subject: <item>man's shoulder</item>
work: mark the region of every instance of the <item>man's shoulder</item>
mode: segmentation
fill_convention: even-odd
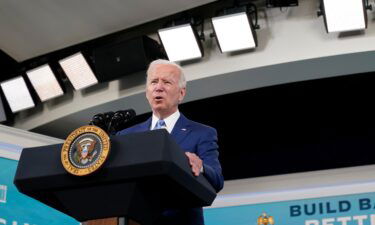
[[[211,132],[215,132],[216,134],[216,129],[208,125],[198,122],[191,120],[188,119],[189,127],[190,125],[192,129],[202,131],[208,132],[207,131]]]
[[[132,126],[124,129],[116,133],[116,135],[123,135],[127,134],[140,132],[144,131],[144,127],[146,126],[147,121],[144,122],[140,123],[139,123]]]
[[[196,121],[190,120],[190,122],[191,126],[196,127],[203,129],[216,129],[210,126]]]

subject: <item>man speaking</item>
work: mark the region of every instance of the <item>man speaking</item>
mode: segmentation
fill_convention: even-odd
[[[166,129],[185,153],[189,161],[193,175],[198,176],[202,173],[218,193],[222,189],[224,180],[222,174],[221,166],[218,157],[217,133],[215,129],[211,127],[189,120],[178,110],[178,105],[183,99],[186,93],[186,80],[182,68],[178,65],[170,61],[158,59],[152,62],[147,70],[146,93],[146,97],[151,107],[153,114],[151,118],[144,122],[118,132],[117,135],[122,135],[156,129]],[[168,209],[163,212],[157,223],[159,225],[204,225],[203,208],[187,208],[185,209]]]

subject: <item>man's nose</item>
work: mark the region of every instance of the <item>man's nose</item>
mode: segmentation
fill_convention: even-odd
[[[155,88],[157,91],[161,91],[165,88],[164,87],[162,82],[158,82],[155,87]]]

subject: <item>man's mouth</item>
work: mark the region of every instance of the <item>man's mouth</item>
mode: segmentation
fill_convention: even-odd
[[[162,100],[164,98],[161,96],[156,96],[154,99],[158,101],[158,100]]]

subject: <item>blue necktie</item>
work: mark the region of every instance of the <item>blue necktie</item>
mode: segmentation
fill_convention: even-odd
[[[154,128],[154,130],[159,129],[165,128],[166,126],[166,124],[164,120],[158,120]]]

